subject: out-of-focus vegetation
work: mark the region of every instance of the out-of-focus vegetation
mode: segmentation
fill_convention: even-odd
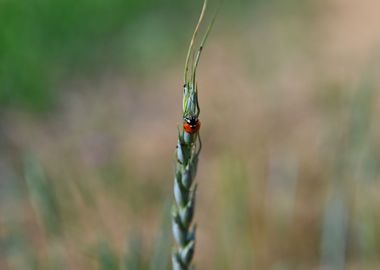
[[[7,0],[0,3],[0,59],[1,65],[0,74],[1,82],[0,101],[2,105],[19,105],[35,110],[47,110],[55,98],[56,92],[55,85],[78,74],[100,72],[104,71],[104,66],[116,66],[121,69],[126,68],[130,71],[138,70],[157,69],[170,62],[178,56],[177,47],[184,44],[187,35],[182,29],[190,26],[196,10],[197,3],[166,0],[155,1],[113,0],[106,1],[102,0],[94,1],[83,0],[79,1],[67,0],[43,1],[11,1]]]
[[[45,0],[26,1],[0,0],[0,269],[94,269],[169,270],[171,246],[169,207],[172,198],[173,158],[181,107],[182,70],[188,43],[202,3],[197,1]],[[198,172],[199,192],[197,208],[198,238],[195,261],[199,269],[370,269],[380,269],[380,212],[376,206],[380,203],[379,76],[379,2],[370,0],[278,1],[242,1],[225,1],[203,55],[198,74],[200,94],[203,149]],[[211,2],[210,15],[217,2]]]

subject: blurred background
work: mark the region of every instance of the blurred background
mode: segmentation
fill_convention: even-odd
[[[88,269],[169,270],[171,249],[170,212],[177,127],[181,122],[181,104],[183,68],[188,44],[203,1],[139,0],[39,0],[29,1],[1,0],[0,5],[0,269]],[[196,216],[198,235],[195,261],[198,269],[296,270],[301,269],[380,269],[380,208],[380,126],[377,115],[380,111],[379,87],[380,83],[380,2],[376,0],[281,0],[225,1],[204,51],[198,71],[203,145],[197,178],[199,184]],[[218,4],[214,0],[206,14],[210,17]]]

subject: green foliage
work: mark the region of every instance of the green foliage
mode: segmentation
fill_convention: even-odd
[[[173,58],[173,52],[178,48],[177,43],[186,38],[187,34],[181,26],[190,25],[188,21],[177,20],[185,14],[189,16],[198,11],[201,2],[192,2],[188,1],[184,3],[172,0],[149,1],[125,0],[78,0],[55,0],[19,1],[5,0],[0,2],[0,106],[14,106],[36,111],[47,111],[55,102],[58,89],[54,87],[62,81],[76,76],[80,73],[93,74],[106,65],[121,65],[126,67],[129,71],[158,69],[169,60]],[[171,24],[173,19],[180,21],[175,25]]]
[[[101,0],[92,1],[88,0],[62,0],[14,1],[6,0],[0,2],[0,105],[17,106],[35,110],[46,110],[52,103],[56,90],[52,83],[74,75],[78,72],[99,68],[103,65],[111,63],[124,54],[120,45],[125,34],[131,40],[136,37],[135,33],[124,33],[129,24],[148,10],[152,10],[171,1],[161,1],[111,0],[107,1]]]
[[[55,236],[61,233],[61,220],[58,202],[57,200],[56,193],[50,182],[46,179],[42,170],[42,169],[33,156],[27,156],[25,163],[25,176],[28,187],[30,199],[36,213],[39,217],[41,222],[45,229],[51,236]]]
[[[125,255],[123,259],[124,259],[124,268],[122,269],[129,270],[137,270],[142,269],[143,263],[144,254],[143,253],[142,240],[140,235],[136,232],[134,232],[128,244],[128,251]]]
[[[170,253],[171,244],[170,229],[170,204],[168,201],[164,206],[162,217],[162,224],[159,232],[156,239],[153,254],[151,257],[149,270],[167,270],[169,263],[169,258],[168,254]]]
[[[99,269],[102,270],[119,270],[119,265],[118,258],[114,251],[111,248],[106,242],[101,242],[99,245],[98,251],[98,255]]]

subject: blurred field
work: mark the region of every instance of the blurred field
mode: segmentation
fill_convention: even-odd
[[[188,44],[202,1],[101,1],[20,1],[4,0],[0,5],[0,269],[95,269],[162,270],[170,269],[171,235],[169,227],[169,207],[172,199],[173,161],[178,125],[181,121],[182,71]],[[203,146],[197,179],[199,183],[197,209],[198,239],[195,258],[197,269],[298,270],[380,269],[380,191],[380,128],[378,116],[380,112],[380,31],[379,2],[374,0],[272,1],[241,1],[225,1],[203,55],[199,69],[199,81]]]

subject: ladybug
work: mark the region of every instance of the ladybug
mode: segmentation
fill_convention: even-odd
[[[201,125],[199,119],[195,117],[189,116],[191,117],[185,117],[184,119],[183,128],[187,133],[192,134],[193,134],[199,131]]]

